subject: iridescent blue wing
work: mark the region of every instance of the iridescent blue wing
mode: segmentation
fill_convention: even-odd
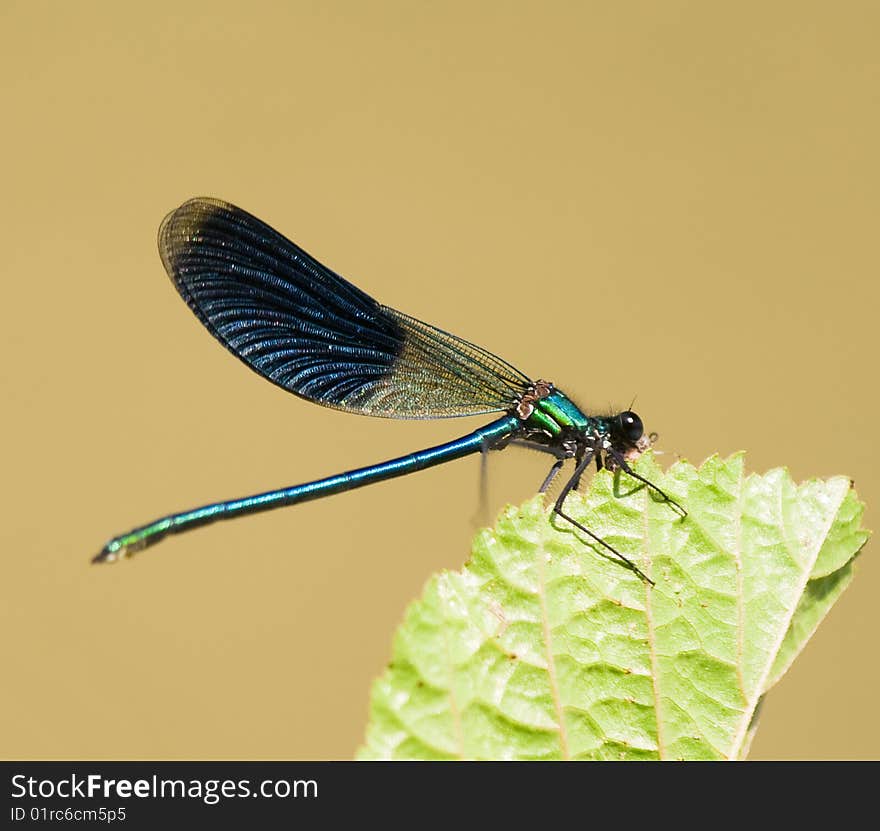
[[[398,418],[432,418],[470,415],[510,409],[531,382],[525,375],[484,349],[380,304],[251,214],[220,200],[200,198],[188,201],[165,218],[159,230],[159,250],[166,269],[178,291],[209,331],[248,366],[282,388],[322,405],[369,415]]]

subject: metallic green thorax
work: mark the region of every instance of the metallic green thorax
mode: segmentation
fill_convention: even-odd
[[[553,437],[559,436],[567,428],[579,431],[585,430],[593,425],[593,420],[587,416],[566,396],[558,390],[554,389],[548,396],[539,400],[534,403],[534,409],[526,421],[526,425],[546,432]]]

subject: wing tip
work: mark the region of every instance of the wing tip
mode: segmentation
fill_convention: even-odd
[[[175,255],[181,242],[189,237],[210,219],[220,213],[238,209],[230,203],[214,197],[201,196],[188,199],[165,216],[160,223],[157,234],[157,245],[162,262],[169,276],[176,283]]]

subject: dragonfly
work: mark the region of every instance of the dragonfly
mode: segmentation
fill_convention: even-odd
[[[588,415],[550,381],[529,378],[510,364],[481,347],[382,304],[322,264],[276,230],[241,208],[215,198],[194,198],[167,215],[159,227],[158,246],[162,262],[178,293],[210,333],[247,366],[278,386],[308,401],[351,413],[399,419],[431,419],[495,414],[495,420],[459,438],[387,461],[313,481],[171,514],[110,539],[92,561],[102,563],[121,560],[167,537],[215,522],[317,499],[405,475],[477,453],[524,445],[554,458],[538,492],[545,494],[566,462],[573,462],[573,470],[553,503],[552,513],[582,532],[650,585],[654,583],[632,560],[566,512],[565,501],[592,462],[633,477],[684,516],[685,510],[659,487],[632,469],[630,462],[650,444],[640,417],[630,409],[608,416]]]

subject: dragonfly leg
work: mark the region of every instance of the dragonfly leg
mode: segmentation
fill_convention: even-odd
[[[548,473],[539,489],[538,493],[542,494],[546,493],[564,463],[570,456],[569,454],[556,448],[546,446],[536,442],[531,442],[527,440],[519,439],[510,443],[555,456],[557,461],[553,465]]]
[[[559,448],[523,439],[513,439],[508,443],[512,446],[522,447],[555,456],[558,459],[566,459],[571,458],[573,454]]]
[[[601,545],[621,561],[644,581],[654,587],[655,582],[642,571],[635,563],[593,532],[564,512],[564,503],[567,497],[574,487],[577,481],[592,461],[595,451],[591,449],[585,453],[583,458],[579,463],[573,475],[563,488],[554,505],[553,512],[572,525],[587,534],[596,542]]]
[[[603,460],[601,453],[595,453],[595,460],[596,468],[597,472],[602,470],[604,465]],[[582,480],[582,475],[580,475],[575,482],[573,488],[575,490],[579,489],[581,480]]]
[[[597,472],[602,470],[604,466],[603,462],[603,458],[601,453],[596,453],[594,458]],[[573,485],[573,489],[578,490],[583,477],[581,473],[575,480]]]
[[[579,448],[575,457],[575,472],[571,478],[571,490],[578,490],[579,488],[583,473],[589,463],[589,461],[586,466],[581,464],[587,452],[587,448]]]
[[[554,463],[538,491],[540,494],[544,494],[549,488],[552,482],[564,464],[565,459],[560,458]]]
[[[656,485],[644,477],[634,471],[623,456],[623,455],[610,448],[607,452],[611,455],[618,467],[630,476],[641,482],[653,490],[661,496],[665,502],[669,503],[682,517],[687,516],[687,511],[677,502]]]
[[[595,452],[592,448],[584,450],[578,459],[574,473],[562,489],[555,503],[554,510],[559,513],[568,495],[575,487],[581,476],[586,468],[591,462]]]

